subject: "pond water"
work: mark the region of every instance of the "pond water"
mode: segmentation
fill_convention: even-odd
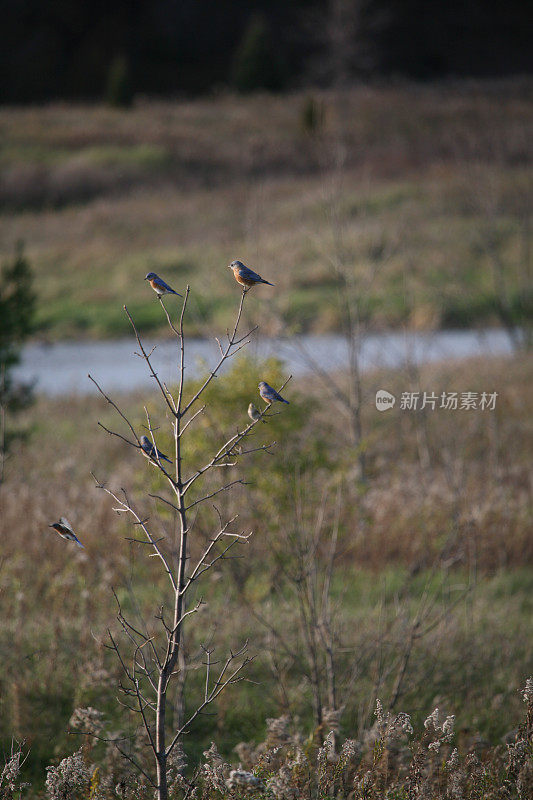
[[[93,342],[63,342],[51,345],[34,343],[24,347],[21,362],[14,372],[17,379],[35,382],[36,391],[51,396],[67,393],[92,394],[98,390],[88,378],[89,372],[106,392],[125,392],[154,386],[154,380],[148,373],[144,361],[135,355],[136,343],[134,339]],[[361,366],[365,370],[382,367],[399,368],[409,363],[426,363],[481,356],[510,355],[512,348],[507,334],[498,328],[475,331],[441,331],[433,333],[384,333],[368,335],[362,339],[360,347]],[[288,375],[300,376],[310,371],[314,364],[326,371],[341,369],[347,366],[348,350],[346,339],[337,335],[308,335],[289,338],[272,339],[253,337],[243,352],[259,360],[276,355],[284,362]],[[186,378],[197,377],[216,364],[219,351],[216,342],[198,339],[186,340]],[[147,338],[144,343],[147,350],[155,347],[152,357],[154,367],[162,381],[173,384],[177,376],[177,346],[175,340],[151,340]]]

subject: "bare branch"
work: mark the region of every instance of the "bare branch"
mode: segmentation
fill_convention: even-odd
[[[180,332],[176,329],[171,320],[168,312],[161,296],[158,297],[159,301],[163,309],[167,319],[169,326],[178,338],[180,337]]]
[[[237,339],[237,332],[241,318],[245,296],[246,292],[243,291],[238,310],[236,321],[231,335],[228,334],[228,343],[224,349],[219,345],[221,352],[219,360],[214,368],[209,374],[201,386],[189,401],[181,413],[183,417],[191,407],[198,399],[216,375],[225,361],[229,356],[234,347],[242,344],[246,338],[250,336],[256,328],[254,328],[241,338]]]
[[[186,414],[181,409],[183,399],[184,383],[184,372],[185,368],[184,359],[184,316],[190,291],[189,285],[187,285],[179,323],[180,354],[179,371],[179,376],[178,397],[176,407],[180,419]]]
[[[195,418],[205,410],[206,406],[204,405],[202,406],[201,406],[185,424],[182,428],[181,431],[182,436],[183,434],[189,425],[193,422]]]
[[[179,739],[206,707],[215,701],[222,691],[230,685],[242,680],[239,676],[242,670],[254,659],[247,657],[227,676],[226,675],[230,664],[244,652],[247,646],[247,642],[238,652],[229,656],[219,674],[219,675],[212,688],[206,687],[206,694],[203,701],[191,714],[187,720],[176,733],[173,738],[166,751],[167,756],[172,752]]]
[[[202,503],[210,499],[223,492],[228,491],[232,487],[238,484],[246,485],[246,482],[241,479],[236,479],[209,494],[202,497],[193,502],[188,506],[186,508],[187,511],[191,509],[197,505]]]
[[[98,481],[95,475],[91,473],[97,485],[97,488],[101,489],[114,499],[119,505],[121,511],[131,514],[138,524],[142,529],[155,552],[162,562],[164,566],[174,591],[178,588],[173,573],[167,560],[157,544],[158,540],[153,538],[145,522],[130,505],[127,500],[123,501],[112,491]]]
[[[126,305],[124,305],[124,309],[131,323],[135,336],[143,357],[150,371],[151,376],[155,379],[166,404],[173,415],[176,416],[176,408],[174,402],[167,394],[163,385],[153,367],[151,363],[150,356],[145,350],[139,334],[132,318],[128,310]]]
[[[134,437],[138,447],[140,447],[140,441],[131,423],[114,401],[103,391],[95,379],[88,373],[88,378],[94,383],[100,393],[104,398],[117,412],[122,419],[126,422]],[[118,435],[101,425],[107,432],[113,435],[120,436]],[[126,439],[123,440],[131,444],[133,444]]]
[[[129,445],[138,448],[139,446],[125,437],[118,433],[109,429],[98,420],[98,426],[102,428],[105,432],[120,439]]]
[[[121,754],[127,760],[147,779],[151,786],[155,789],[158,788],[156,784],[150,776],[142,767],[136,759],[129,755],[126,751],[122,750],[116,742],[112,740],[108,741],[112,741],[116,748]]]
[[[148,493],[148,496],[154,499],[157,499],[174,509],[175,511],[179,511],[178,507],[173,503],[159,494],[156,494]]]

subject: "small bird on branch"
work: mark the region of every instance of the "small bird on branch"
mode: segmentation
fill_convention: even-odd
[[[267,383],[265,381],[261,381],[258,387],[260,396],[269,406],[273,401],[277,401],[288,404],[290,402],[281,397],[281,395]]]
[[[173,294],[182,297],[184,296],[180,294],[173,289],[162,279],[154,272],[149,272],[144,279],[149,281],[152,288],[155,291],[159,298],[166,294]]]
[[[173,462],[169,458],[156,448],[150,439],[146,435],[142,435],[140,440],[142,449],[149,457],[156,461],[157,459],[171,463]]]
[[[262,420],[262,422],[266,424],[266,420],[263,419],[262,418],[262,415],[258,408],[253,404],[255,403],[250,403],[248,407],[248,415],[252,421],[256,422],[257,421]]]
[[[261,283],[273,286],[275,285],[265,280],[258,274],[246,266],[239,260],[234,260],[229,266],[232,270],[236,281],[243,286],[245,292],[255,285]]]

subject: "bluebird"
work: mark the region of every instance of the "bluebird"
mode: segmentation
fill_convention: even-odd
[[[151,286],[160,299],[164,294],[174,294],[183,297],[183,295],[179,294],[174,290],[163,280],[154,272],[149,272],[144,279],[149,281]]]
[[[262,414],[253,403],[250,403],[248,407],[248,415],[251,420],[255,422],[261,419],[266,425],[266,420],[262,419]]]
[[[259,283],[263,283],[272,286],[272,284],[262,278],[255,272],[247,267],[240,260],[234,260],[229,266],[233,271],[235,280],[244,287],[244,291],[248,291],[253,286]]]
[[[157,462],[157,459],[166,461],[169,463],[173,463],[167,456],[162,453],[155,447],[150,439],[145,435],[141,435],[141,446],[144,452],[151,458]]]
[[[269,405],[276,400],[285,403],[289,404],[290,402],[281,397],[281,395],[268,384],[264,381],[261,381],[258,386],[260,395],[263,400]]]
[[[67,540],[75,542],[80,548],[84,548],[74,532],[71,525],[65,517],[60,517],[59,522],[54,523],[48,526],[55,530],[61,537]]]

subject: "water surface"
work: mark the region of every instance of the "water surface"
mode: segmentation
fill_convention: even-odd
[[[15,370],[15,378],[35,382],[36,391],[52,397],[66,393],[93,394],[98,390],[87,377],[89,372],[108,392],[126,392],[155,386],[143,360],[134,354],[137,347],[134,339],[95,342],[63,342],[55,344],[30,344],[24,348],[20,365]],[[418,364],[481,356],[510,355],[512,350],[508,335],[498,328],[478,331],[442,331],[434,333],[388,333],[368,335],[362,339],[360,352],[361,364],[364,370],[382,367],[399,368],[408,364]],[[259,361],[272,355],[281,358],[288,373],[298,376],[304,375],[316,366],[325,371],[346,368],[349,354],[346,339],[337,335],[307,336],[273,339],[253,337],[243,352]],[[215,341],[192,339],[186,341],[186,377],[193,378],[205,373],[216,364],[220,349]],[[175,340],[155,340],[147,338],[144,343],[147,350],[156,347],[151,357],[154,367],[162,381],[173,384],[177,377],[178,350]]]

